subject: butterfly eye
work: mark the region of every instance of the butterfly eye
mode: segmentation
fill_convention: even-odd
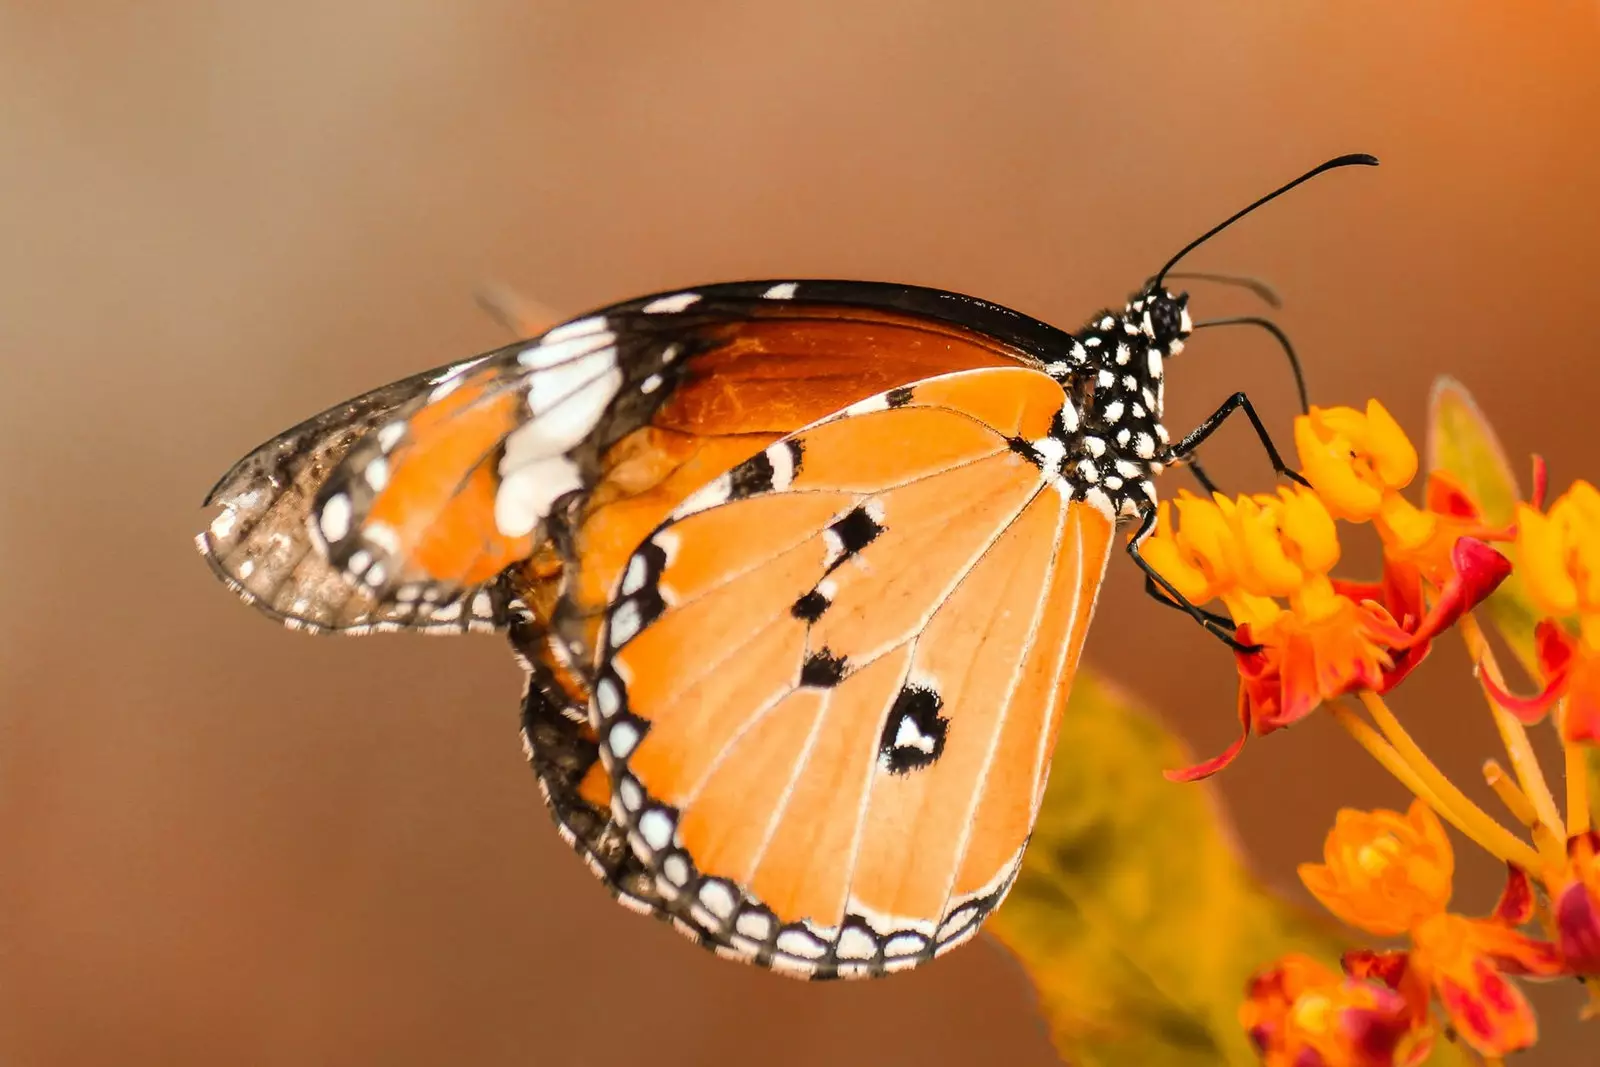
[[[1145,311],[1144,329],[1155,345],[1164,352],[1169,352],[1174,342],[1181,342],[1190,331],[1186,309],[1188,297],[1186,293],[1174,296],[1164,290],[1149,298]]]

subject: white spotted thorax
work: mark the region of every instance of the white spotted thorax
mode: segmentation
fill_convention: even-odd
[[[1171,439],[1162,422],[1164,406],[1164,360],[1180,352],[1193,327],[1187,308],[1188,295],[1150,288],[1135,295],[1120,314],[1102,312],[1075,335],[1076,342],[1063,358],[1046,364],[1047,371],[1068,389],[1072,403],[1065,408],[1050,437],[1063,448],[1059,471],[1080,497],[1114,520],[1138,516],[1156,504],[1153,476],[1162,471]]]

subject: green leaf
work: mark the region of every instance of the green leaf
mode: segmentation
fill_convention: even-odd
[[[1160,772],[1190,762],[1190,754],[1160,724],[1107,682],[1083,673],[1076,682],[1062,726],[1050,785],[1017,884],[989,927],[1023,964],[1036,988],[1059,1053],[1076,1067],[1257,1065],[1259,1060],[1236,1019],[1248,977],[1288,951],[1306,952],[1334,967],[1345,945],[1331,919],[1293,907],[1264,890],[1241,861],[1214,791],[1204,783],[1173,784]],[[1466,1062],[1453,1047],[1445,1047],[1430,1061],[1439,1066]],[[1305,842],[1307,857],[1316,855],[1319,842]]]
[[[1448,376],[1438,378],[1430,395],[1427,446],[1427,470],[1441,470],[1454,476],[1483,509],[1488,523],[1508,527],[1515,519],[1515,504],[1523,498],[1501,443],[1476,402],[1462,384]],[[1516,569],[1484,605],[1492,622],[1525,667],[1537,676],[1532,629],[1541,616],[1529,598],[1524,583]],[[1494,546],[1516,564],[1515,545],[1501,542]]]

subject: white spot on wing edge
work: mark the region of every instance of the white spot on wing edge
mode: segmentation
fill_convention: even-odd
[[[693,292],[685,292],[666,296],[660,297],[646,304],[641,310],[647,314],[672,314],[681,312],[700,300],[701,294]]]
[[[629,562],[621,586],[621,594],[630,595],[637,592],[644,586],[647,575],[647,565],[645,559],[638,555],[634,555]]]
[[[792,282],[774,284],[762,294],[764,299],[779,300],[789,300],[794,298],[796,294],[798,283]]]
[[[352,506],[349,497],[341,492],[328,497],[318,516],[318,526],[326,542],[331,543],[343,540],[349,533],[352,514]]]
[[[619,647],[633,638],[638,632],[642,621],[637,603],[632,600],[627,600],[618,605],[611,614],[608,630],[608,640],[613,648]]]
[[[464,372],[482,362],[488,356],[479,356],[452,364],[429,380],[430,384],[439,385],[455,380],[459,385],[459,378]]]
[[[600,332],[607,329],[607,322],[604,316],[597,315],[575,320],[557,326],[546,332],[540,340],[541,344],[555,344],[572,338]]]
[[[523,349],[517,356],[518,365],[534,370],[556,367],[612,346],[617,338],[609,330],[603,332],[571,336],[561,341],[551,342],[546,339]]]
[[[649,847],[657,852],[665,849],[671,842],[674,829],[671,817],[659,809],[652,809],[643,813],[639,820],[639,833]]]
[[[620,695],[615,682],[610,677],[603,677],[596,685],[594,693],[596,707],[602,718],[609,718],[615,714],[620,706]]]
[[[725,921],[732,915],[736,902],[732,891],[724,883],[717,881],[707,881],[699,887],[698,896],[700,903],[716,918]],[[759,940],[765,940],[769,932],[769,920],[757,913],[753,916],[762,920],[763,928],[755,931],[747,931],[741,928],[740,932]],[[741,927],[746,916],[740,915]]]
[[[399,554],[401,546],[400,538],[396,530],[387,523],[374,522],[369,524],[361,531],[366,540],[391,555]]]
[[[613,755],[621,759],[628,759],[640,739],[640,731],[631,721],[619,721],[613,725],[607,735],[607,743]]]
[[[211,536],[218,539],[226,538],[231,532],[237,520],[237,513],[232,507],[227,507],[214,518],[209,528]]]
[[[792,483],[795,472],[795,458],[793,449],[797,447],[788,442],[781,442],[768,448],[766,454],[773,471],[771,482],[773,492],[781,492],[787,490]]]
[[[387,424],[378,430],[376,438],[381,450],[386,453],[390,452],[406,434],[406,424],[402,421],[396,421]]]

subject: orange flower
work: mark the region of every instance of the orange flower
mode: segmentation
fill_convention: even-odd
[[[1588,831],[1571,837],[1568,842],[1566,866],[1551,879],[1549,886],[1561,954],[1574,973],[1600,977],[1600,833]]]
[[[1396,686],[1426,655],[1434,639],[1490,594],[1511,573],[1508,560],[1481,542],[1461,537],[1452,549],[1452,576],[1428,608],[1421,572],[1397,566],[1387,566],[1382,584],[1366,585],[1327,580],[1308,584],[1295,599],[1296,610],[1280,611],[1264,625],[1245,623],[1238,628],[1236,639],[1257,649],[1236,653],[1241,682],[1238,707],[1241,736],[1222,754],[1184,769],[1166,772],[1170,780],[1191,781],[1214,774],[1234,760],[1251,734],[1263,735],[1301,720],[1323,702],[1362,688],[1384,693]]]
[[[1482,1054],[1498,1056],[1533,1044],[1538,1028],[1530,1006],[1506,975],[1549,977],[1570,971],[1554,944],[1529,937],[1516,929],[1532,918],[1533,895],[1525,874],[1513,867],[1499,905],[1488,919],[1468,918],[1448,912],[1454,856],[1438,817],[1419,799],[1404,817],[1393,811],[1342,811],[1325,843],[1325,863],[1301,865],[1300,875],[1309,890],[1331,911],[1349,924],[1381,936],[1409,935],[1413,946],[1408,953],[1357,956],[1363,975],[1385,965],[1391,971],[1413,969],[1418,981],[1431,988],[1465,1040]]]
[[[1304,471],[1313,488],[1293,485],[1274,494],[1206,499],[1180,492],[1172,508],[1162,505],[1155,534],[1142,546],[1147,561],[1194,604],[1220,599],[1236,626],[1235,639],[1250,650],[1238,652],[1240,737],[1222,754],[1167,775],[1188,782],[1217,772],[1237,757],[1248,737],[1294,724],[1327,700],[1361,689],[1387,693],[1425,657],[1432,640],[1488,595],[1509,575],[1510,563],[1481,540],[1509,535],[1484,527],[1479,509],[1457,482],[1441,474],[1430,479],[1427,508],[1417,509],[1399,493],[1415,477],[1418,461],[1415,448],[1381,404],[1372,399],[1364,412],[1349,407],[1315,408],[1295,421],[1295,437]],[[1350,583],[1330,577],[1341,555],[1335,520],[1373,522],[1385,543],[1385,571],[1379,583]]]
[[[1297,871],[1307,888],[1326,908],[1347,923],[1383,937],[1404,934],[1424,919],[1442,912],[1449,902],[1454,871],[1453,850],[1440,822],[1429,807],[1419,800],[1404,815],[1383,809],[1368,812],[1342,808],[1324,843],[1324,864],[1301,864]]]
[[[1268,1067],[1405,1067],[1422,1062],[1431,1048],[1431,1033],[1425,1015],[1419,1018],[1400,994],[1382,984],[1339,975],[1310,957],[1292,953],[1252,978],[1238,1016]]]

